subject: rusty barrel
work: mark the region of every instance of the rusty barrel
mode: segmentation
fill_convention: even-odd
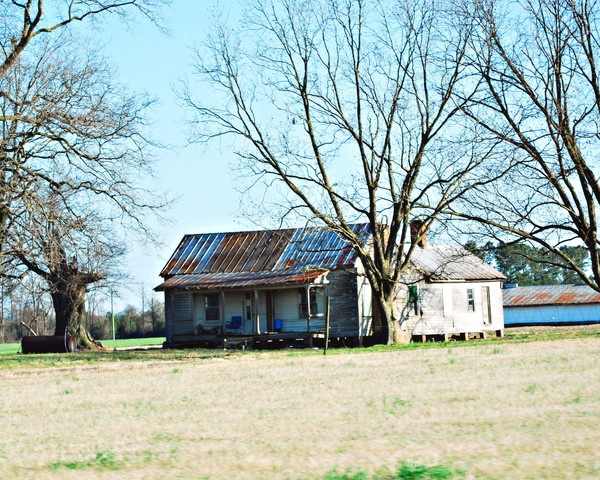
[[[76,351],[76,342],[74,336],[55,335],[57,336],[23,336],[21,342],[21,347],[22,353],[28,354],[31,353],[67,353]]]

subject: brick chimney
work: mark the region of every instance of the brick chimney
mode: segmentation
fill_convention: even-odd
[[[424,221],[420,220],[413,220],[410,225],[411,242],[424,249],[428,248],[427,229],[427,225]]]

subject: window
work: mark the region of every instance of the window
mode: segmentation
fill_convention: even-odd
[[[474,312],[474,298],[473,289],[468,287],[467,292],[467,302],[468,300],[467,307],[467,311],[472,312]]]
[[[308,310],[307,289],[301,287],[299,290],[300,295],[299,314],[299,318],[308,318]],[[309,289],[310,295],[310,316],[312,317],[318,314],[317,294],[322,294],[322,289]]]
[[[204,296],[205,302],[205,313],[207,321],[212,320],[220,320],[220,309],[219,294],[207,294]]]

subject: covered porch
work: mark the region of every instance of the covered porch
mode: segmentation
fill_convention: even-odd
[[[265,276],[262,272],[238,274],[204,274],[183,279],[175,277],[164,282],[156,290],[164,290],[167,309],[167,344],[209,343],[213,344],[237,342],[255,343],[264,340],[268,342],[295,339],[309,339],[314,332],[323,332],[325,328],[327,273],[321,270]]]

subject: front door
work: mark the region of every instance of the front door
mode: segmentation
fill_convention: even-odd
[[[244,307],[244,317],[245,321],[244,326],[244,333],[254,333],[253,316],[253,308],[252,293],[247,291],[246,295]]]
[[[491,324],[490,299],[490,287],[484,286],[481,291],[482,295],[482,308],[483,324]]]

